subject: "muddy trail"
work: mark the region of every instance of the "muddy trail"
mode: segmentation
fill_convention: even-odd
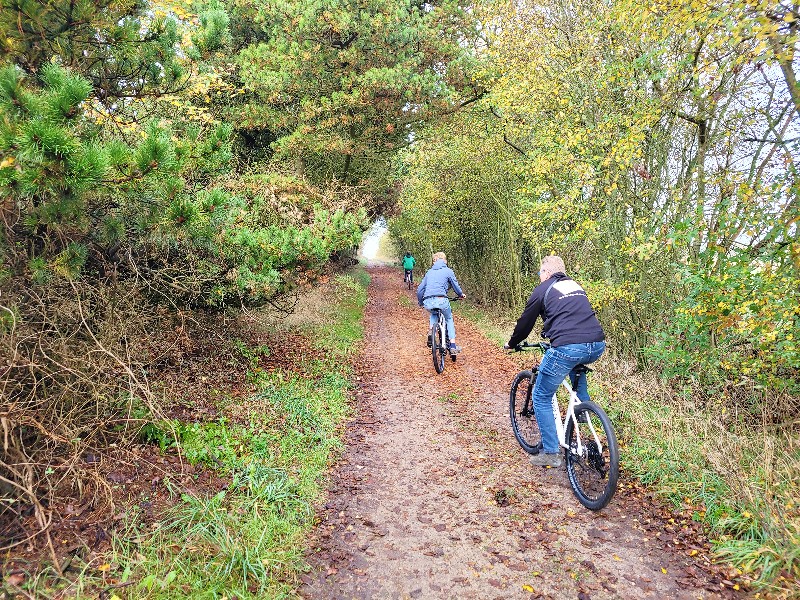
[[[327,504],[322,509],[309,560],[313,568],[304,578],[303,597],[316,599],[495,598],[676,598],[683,599],[743,597],[721,569],[708,561],[708,546],[698,525],[657,505],[622,473],[621,488],[608,507],[597,513],[586,510],[574,497],[564,470],[531,467],[510,430],[507,405],[508,387],[514,375],[533,357],[508,356],[467,322],[456,316],[457,340],[464,349],[454,364],[448,360],[443,374],[436,375],[425,341],[426,313],[417,307],[413,293],[402,288],[402,270],[373,267],[365,324],[366,334],[356,417],[348,425],[346,452],[334,470]]]

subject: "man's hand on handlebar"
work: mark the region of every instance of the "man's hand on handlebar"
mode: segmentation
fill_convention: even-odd
[[[525,350],[536,348],[545,351],[550,348],[550,344],[546,342],[540,342],[530,343],[526,340],[512,347],[507,343],[503,346],[504,350],[511,352],[521,352]]]

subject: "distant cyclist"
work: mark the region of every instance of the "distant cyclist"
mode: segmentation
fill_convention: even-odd
[[[416,261],[411,252],[406,252],[403,259],[404,277],[405,282],[405,277],[409,277],[413,284],[413,269],[416,263]]]
[[[418,304],[430,312],[434,309],[440,309],[445,318],[449,342],[448,351],[452,354],[457,354],[462,349],[455,344],[456,334],[450,303],[447,297],[448,292],[451,287],[460,298],[467,298],[460,287],[453,271],[447,265],[447,260],[444,252],[439,252],[432,255],[433,264],[423,278],[417,290]],[[433,328],[437,323],[436,318],[431,313],[430,318],[430,327]],[[428,340],[428,346],[432,345],[429,335]]]

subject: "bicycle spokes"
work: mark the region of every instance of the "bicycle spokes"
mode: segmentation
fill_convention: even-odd
[[[606,505],[615,492],[618,475],[619,456],[616,438],[609,419],[603,410],[593,402],[583,402],[575,408],[575,419],[570,419],[565,432],[567,472],[575,494],[583,505],[593,510],[598,510]]]

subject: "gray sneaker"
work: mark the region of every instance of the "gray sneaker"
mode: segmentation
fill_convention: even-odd
[[[462,348],[454,343],[450,342],[448,350],[451,355],[455,355],[461,352]]]
[[[529,457],[529,461],[532,465],[545,467],[558,468],[562,466],[563,462],[562,457],[560,453],[549,453],[539,452],[541,453]]]

